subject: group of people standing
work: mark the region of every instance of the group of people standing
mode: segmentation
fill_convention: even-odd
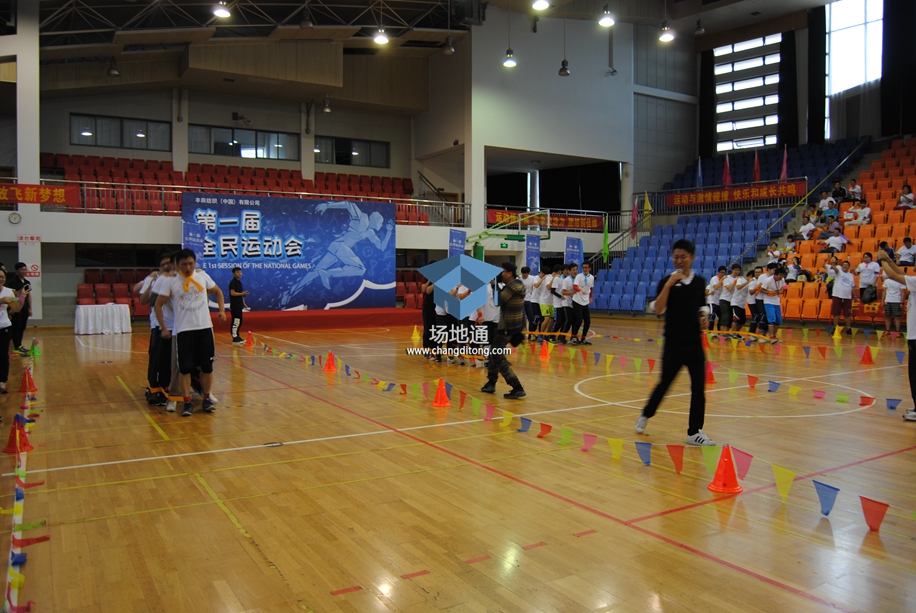
[[[779,342],[776,333],[782,323],[781,302],[782,291],[785,286],[786,268],[775,262],[770,262],[765,269],[759,266],[743,275],[741,266],[737,264],[732,265],[730,270],[724,266],[719,267],[716,276],[711,279],[705,289],[706,301],[710,308],[709,331],[714,332],[713,337],[724,334],[736,339],[741,338],[740,333],[747,320],[746,311],[750,310],[752,317],[749,328],[750,334],[760,334],[749,338],[753,342],[769,342],[774,344]]]
[[[28,267],[24,262],[19,262],[14,266],[15,274],[9,274],[4,266],[0,263],[0,313],[0,381],[0,394],[8,394],[7,382],[9,378],[10,358],[28,355],[28,350],[22,344],[24,334],[28,324],[28,320],[31,315],[31,284],[27,277]],[[8,351],[12,342],[13,352]]]
[[[556,264],[549,273],[541,269],[537,279],[532,279],[525,300],[531,304],[528,322],[529,336],[540,342],[546,340],[550,342],[589,345],[588,334],[591,325],[590,312],[590,305],[594,299],[594,277],[591,273],[589,262],[583,262],[581,273],[577,263]]]

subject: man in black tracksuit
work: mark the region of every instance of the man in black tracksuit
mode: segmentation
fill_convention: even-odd
[[[680,239],[672,245],[672,259],[676,272],[660,280],[653,308],[657,315],[665,314],[663,360],[661,378],[636,423],[635,430],[639,435],[644,432],[649,418],[654,416],[666,392],[683,366],[687,367],[691,380],[691,395],[687,443],[702,446],[711,446],[715,444],[703,431],[705,411],[705,374],[706,362],[701,340],[701,335],[706,326],[709,311],[705,296],[706,280],[691,270],[696,247],[690,240]]]

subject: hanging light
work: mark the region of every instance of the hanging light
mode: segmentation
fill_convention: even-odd
[[[225,0],[221,0],[213,7],[213,13],[216,17],[221,18],[227,18],[231,16],[231,13],[229,9]]]
[[[565,58],[561,63],[561,67],[558,72],[559,76],[564,77],[570,76],[570,71],[568,67],[568,62]]]
[[[358,156],[359,154],[359,153],[356,149],[352,149],[351,154],[353,156]]]
[[[550,7],[550,2],[547,0],[533,0],[532,7],[534,10],[541,11],[545,10]]]
[[[674,31],[667,25],[667,21],[664,20],[661,33],[659,37],[659,41],[666,43],[674,40],[675,36]]]
[[[510,47],[506,52],[506,56],[503,62],[503,66],[509,68],[516,67],[517,63],[513,56],[513,51]]]
[[[374,43],[381,45],[387,44],[390,41],[385,33],[385,30],[383,26],[379,26],[378,30],[374,38]]]
[[[607,3],[604,7],[603,13],[601,17],[598,22],[600,26],[605,27],[610,27],[614,25],[615,21],[610,12]]]
[[[306,2],[304,8],[302,21],[300,23],[300,29],[305,30],[310,30],[314,27],[314,23],[308,6],[308,2]]]
[[[445,41],[443,48],[443,54],[448,56],[455,54],[456,50],[455,50],[452,37],[448,36]]]
[[[323,110],[324,113],[331,113],[331,108],[330,104],[329,99],[327,96],[325,99]]]
[[[506,56],[503,62],[503,66],[509,68],[517,67],[517,62],[514,58],[511,46],[511,10],[507,16],[507,47]]]
[[[322,152],[318,146],[314,146],[313,148],[313,152],[317,154]]]
[[[146,136],[144,132],[143,131],[139,131],[136,133],[136,137],[139,138],[146,138]]]
[[[702,21],[698,19],[697,22],[697,26],[694,33],[696,37],[705,34],[705,29],[702,24]]]
[[[89,128],[85,127],[81,133],[81,136],[87,137],[91,137],[93,134]]]
[[[120,72],[116,64],[116,60],[112,57],[110,61],[110,66],[106,74],[110,77],[120,77]]]

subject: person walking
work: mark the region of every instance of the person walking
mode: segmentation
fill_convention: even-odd
[[[498,378],[500,374],[511,387],[511,391],[503,396],[508,399],[521,399],[527,394],[504,354],[509,343],[516,347],[521,341],[524,322],[524,307],[525,287],[518,278],[516,265],[506,261],[502,265],[503,271],[498,276],[497,295],[500,308],[499,321],[495,339],[491,339],[491,350],[488,367],[488,381],[480,390],[486,393],[495,393]]]

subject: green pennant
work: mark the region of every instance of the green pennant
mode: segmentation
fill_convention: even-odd
[[[22,479],[24,480],[27,476],[27,471],[18,468],[14,468],[14,474],[18,476]]]
[[[474,416],[479,416],[479,412],[480,402],[481,402],[478,398],[474,397],[472,397],[472,409]]]
[[[39,521],[26,524],[15,524],[13,527],[13,532],[20,532],[38,528],[45,526],[47,523],[47,518],[43,518]]]
[[[419,384],[411,384],[411,389],[413,393],[413,398],[418,398],[419,394]]]
[[[847,403],[849,399],[849,398],[848,394],[841,394],[837,393],[836,396],[836,401],[838,402]]]
[[[706,469],[709,473],[714,474],[716,469],[716,465],[722,448],[718,446],[703,446],[701,448]]]
[[[809,330],[807,328],[803,328],[802,331],[803,335],[803,339],[807,339]]]
[[[842,352],[843,348],[840,346],[835,346],[834,349],[836,353],[837,357],[842,357]]]
[[[572,440],[573,434],[574,436],[574,431],[570,429],[561,428],[561,437],[558,443],[560,445],[568,445]]]
[[[728,369],[729,375],[729,385],[733,385],[740,376],[740,373],[737,371],[732,369]]]
[[[640,358],[633,358],[633,360],[637,374],[641,372],[642,359]]]

